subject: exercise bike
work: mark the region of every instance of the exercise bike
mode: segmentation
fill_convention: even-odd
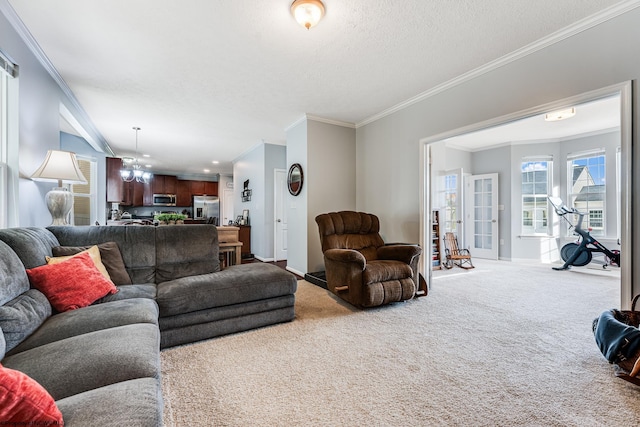
[[[580,212],[575,208],[569,208],[564,204],[560,198],[549,196],[548,198],[555,210],[556,214],[565,219],[570,227],[574,229],[574,234],[579,236],[578,241],[574,243],[567,243],[561,249],[561,256],[564,263],[562,267],[553,267],[554,270],[565,270],[572,266],[584,266],[590,263],[593,257],[593,253],[603,253],[605,259],[602,267],[606,269],[608,265],[620,267],[620,250],[610,250],[603,245],[590,235],[590,230],[586,230],[582,228],[582,224],[585,213]],[[565,216],[567,214],[577,214],[579,219],[574,226]]]

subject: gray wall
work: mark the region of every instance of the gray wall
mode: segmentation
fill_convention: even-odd
[[[391,240],[417,242],[419,238],[420,207],[419,202],[419,164],[420,140],[464,127],[605,87],[640,78],[640,59],[635,47],[640,37],[640,9],[636,9],[588,29],[423,100],[357,129],[357,209],[379,213]],[[640,167],[640,150],[634,150],[634,192],[637,192],[637,172]],[[638,138],[638,100],[634,95],[634,145]],[[633,245],[637,247],[639,226],[633,229]],[[634,264],[640,262],[640,249],[633,253]],[[639,283],[640,277],[634,271],[632,282]],[[638,200],[633,199],[634,212],[638,210]]]
[[[287,168],[294,163],[301,163],[305,180],[301,192],[298,196],[288,195],[287,205],[288,209],[288,268],[299,274],[324,270],[324,261],[320,243],[318,229],[315,218],[319,214],[343,210],[354,210],[356,193],[354,165],[356,161],[355,140],[355,129],[348,127],[308,119],[304,120],[287,130]]]
[[[19,117],[18,126],[18,141],[14,143],[13,147],[17,146],[17,163],[10,164],[10,173],[17,177],[19,174],[17,195],[18,211],[18,221],[12,226],[45,226],[51,224],[51,217],[44,201],[45,194],[53,187],[52,183],[31,181],[28,177],[41,165],[48,149],[60,149],[60,104],[64,105],[95,140],[103,141],[102,136],[92,130],[94,125],[85,119],[85,113],[77,108],[73,100],[69,99],[56,82],[23,41],[5,15],[0,13],[0,49],[19,65],[18,90]],[[4,14],[7,2],[3,1],[0,5]],[[104,169],[97,174],[104,179]]]

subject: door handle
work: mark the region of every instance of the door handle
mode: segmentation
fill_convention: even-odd
[[[492,223],[496,223],[498,221],[494,219],[493,218]]]
[[[281,219],[277,219],[277,222],[280,223],[281,221]]]

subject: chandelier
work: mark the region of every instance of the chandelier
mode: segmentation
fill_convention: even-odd
[[[136,156],[134,160],[134,163],[131,168],[123,168],[120,172],[123,181],[127,182],[131,182],[135,180],[136,182],[149,183],[152,176],[150,172],[143,170],[138,161],[139,156],[138,151],[138,131],[141,129],[138,127],[132,127],[135,131],[136,137]]]

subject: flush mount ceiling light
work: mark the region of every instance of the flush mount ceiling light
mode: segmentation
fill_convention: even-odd
[[[558,121],[570,118],[576,115],[576,111],[574,107],[566,109],[560,110],[555,111],[545,114],[545,121]]]
[[[319,0],[295,0],[291,6],[291,11],[297,22],[301,25],[308,29],[318,24],[318,23],[324,15],[325,11],[324,4]]]
[[[131,168],[123,168],[120,172],[122,179],[126,182],[136,181],[139,182],[147,183],[150,181],[152,174],[142,169],[138,162],[139,155],[138,152],[138,131],[141,129],[138,127],[132,127],[135,131],[136,135],[136,157],[133,162],[134,163]],[[130,163],[123,159],[123,164]]]

